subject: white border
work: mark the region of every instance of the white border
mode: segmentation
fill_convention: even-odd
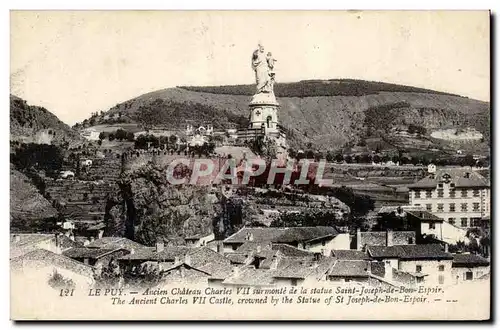
[[[498,15],[500,3],[498,0],[450,1],[427,0],[411,1],[382,1],[359,0],[330,2],[317,0],[285,1],[281,3],[271,3],[270,1],[256,0],[250,2],[213,0],[209,1],[192,1],[184,0],[173,3],[166,3],[162,1],[143,0],[139,1],[130,1],[124,0],[115,2],[102,0],[72,1],[45,1],[41,4],[37,1],[21,1],[3,0],[0,5],[0,33],[2,54],[1,69],[2,97],[2,118],[0,126],[2,154],[7,156],[9,148],[9,120],[8,116],[9,98],[9,9],[70,9],[77,10],[148,9],[164,9],[183,10],[206,9],[212,10],[219,9],[231,10],[260,9],[278,10],[283,9],[298,9],[309,10],[313,9],[334,10],[350,9],[381,10],[385,9],[396,10],[465,10],[478,10],[491,9],[493,14]],[[3,176],[1,195],[2,225],[5,226],[1,250],[4,254],[5,267],[1,273],[2,296],[1,302],[3,314],[2,319],[4,327],[9,328],[15,325],[9,321],[9,266],[8,261],[9,241],[6,236],[9,229],[9,191],[8,162],[1,162],[1,172]],[[497,104],[498,85],[492,93],[493,104]],[[493,44],[498,44],[498,36],[496,26],[491,27],[495,29]],[[500,196],[494,193],[494,205],[500,205]],[[193,324],[192,327],[205,326],[219,326],[219,324]],[[269,326],[278,327],[291,326],[291,324],[274,324]],[[419,325],[409,324],[396,324],[396,326],[413,327]],[[428,327],[438,327],[442,324],[419,324]],[[498,142],[495,137],[494,142],[494,153],[496,156]],[[381,326],[385,328],[386,324],[365,324],[365,326]],[[498,258],[494,250],[494,265],[497,265]],[[100,328],[107,325],[89,324],[90,326]],[[107,324],[113,327],[121,327],[125,324]],[[158,324],[164,326],[172,327],[177,325],[171,324]],[[325,326],[342,326],[339,324],[325,324]],[[498,316],[498,301],[494,313]],[[42,325],[23,325],[27,328]],[[468,328],[478,326],[465,323]],[[497,296],[498,282],[496,285],[495,296]],[[53,323],[44,326],[52,327]],[[66,328],[70,325],[59,325]],[[309,326],[309,324],[301,324],[301,326]],[[132,326],[141,326],[134,323]],[[241,323],[237,326],[246,326]],[[495,59],[499,58],[497,52]]]

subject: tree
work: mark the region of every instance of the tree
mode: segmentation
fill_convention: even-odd
[[[476,161],[474,159],[473,155],[469,154],[467,154],[464,158],[462,164],[464,166],[469,166],[471,167],[475,165]]]
[[[117,129],[115,133],[115,136],[117,140],[121,141],[127,138],[127,132],[124,130],[120,128],[121,129]]]
[[[346,163],[350,164],[353,163],[353,159],[351,155],[346,155],[345,159]]]
[[[169,138],[169,140],[170,144],[174,146],[177,142],[178,139],[176,135],[171,135]]]
[[[327,150],[326,157],[327,162],[333,162],[335,158],[333,151],[329,150],[328,152]]]
[[[127,132],[126,136],[126,140],[130,142],[134,142],[135,138],[134,133],[132,132]]]
[[[104,132],[100,132],[99,136],[99,140],[101,140],[101,141],[106,138],[106,134]]]
[[[342,154],[338,153],[337,155],[336,153],[335,160],[335,161],[339,163],[343,162],[344,159]]]
[[[110,133],[108,137],[109,142],[110,141],[113,141],[115,139],[115,135],[112,133]]]

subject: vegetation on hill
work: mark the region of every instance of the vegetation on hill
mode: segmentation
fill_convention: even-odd
[[[275,95],[278,97],[296,97],[333,96],[359,96],[372,94],[376,94],[380,92],[408,92],[453,95],[448,93],[438,92],[426,89],[408,86],[387,83],[348,79],[332,79],[330,80],[305,80],[293,83],[278,83],[275,87]],[[255,85],[230,85],[228,86],[180,86],[180,88],[186,89],[191,91],[218,94],[241,95],[247,95],[252,96],[255,92]]]
[[[173,129],[184,128],[186,122],[194,121],[205,124],[211,124],[216,129],[223,129],[231,127],[246,127],[249,123],[248,118],[240,115],[236,115],[226,110],[220,110],[212,106],[200,103],[187,101],[182,103],[169,100],[163,100],[158,98],[149,104],[140,106],[135,114],[134,118],[145,127],[150,127],[160,125],[164,127]]]
[[[80,140],[80,134],[61,121],[53,114],[43,107],[28,105],[26,101],[13,95],[10,95],[10,128],[11,140],[23,140],[27,142],[54,144],[62,144],[69,143]]]

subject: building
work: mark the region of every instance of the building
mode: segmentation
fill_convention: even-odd
[[[467,243],[469,242],[469,238],[467,236],[467,230],[445,221],[441,218],[425,210],[414,210],[410,211],[406,211],[407,223],[413,228],[417,234],[417,237],[426,237],[431,236],[440,241],[450,244],[456,244],[460,241]]]
[[[416,235],[415,231],[395,231],[391,230],[383,231],[378,231],[362,232],[358,227],[356,238],[356,250],[360,251],[364,251],[366,248],[366,246],[381,246],[404,245],[409,245],[416,244]]]
[[[63,234],[38,234],[34,233],[32,234],[10,234],[10,258],[12,259],[23,255],[38,249],[43,249],[57,254],[61,254],[64,251],[72,248],[82,246]]]
[[[26,282],[26,276],[36,283],[40,283],[36,281],[45,281],[49,282],[51,278],[58,274],[73,287],[86,287],[94,283],[94,268],[90,266],[67,257],[44,249],[37,249],[12,259],[10,262],[12,274],[18,278],[23,278]]]
[[[453,254],[453,259],[451,273],[452,271],[452,277],[456,284],[469,281],[477,280],[482,278],[489,274],[490,274],[490,264],[488,260],[480,256],[474,254],[465,253],[461,254]]]
[[[462,169],[440,169],[435,172],[430,174],[425,178],[408,186],[409,190],[409,204],[413,206],[417,206],[421,207],[451,224],[465,228],[482,226],[482,219],[490,216],[490,184],[488,180],[476,172]]]
[[[350,239],[349,234],[340,232],[334,227],[319,226],[315,227],[271,227],[255,228],[245,227],[240,230],[223,241],[225,253],[235,251],[242,245],[248,242],[282,244],[287,244],[300,249],[312,252],[317,252],[326,255],[330,255],[333,249],[349,249],[350,245]]]
[[[447,245],[444,249],[440,244],[423,244],[421,245],[403,245],[381,246],[368,246],[367,251],[370,257],[376,261],[381,261],[397,271],[406,273],[417,278],[417,283],[436,284],[442,285],[447,284],[452,284],[451,269],[452,267],[453,255],[447,251]],[[388,273],[388,269],[385,269],[386,273]]]

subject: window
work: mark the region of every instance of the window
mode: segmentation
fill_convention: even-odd
[[[443,189],[438,189],[438,197],[442,197],[440,198],[444,197],[444,193]]]
[[[467,190],[466,189],[462,189],[461,192],[461,197],[467,197],[468,193],[467,195]]]
[[[469,271],[465,273],[465,280],[472,280],[473,278],[473,272]]]
[[[439,275],[438,278],[439,285],[440,284],[444,284],[444,276],[443,275]]]
[[[425,280],[424,279],[423,277],[417,277],[417,283],[421,283]]]
[[[451,198],[455,198],[456,196],[456,191],[454,190],[450,190],[449,193],[449,197]]]
[[[473,196],[475,197],[479,197],[480,195],[480,191],[478,189],[474,189],[473,192]]]
[[[461,203],[461,211],[463,212],[467,212],[467,203]]]
[[[426,210],[428,211],[432,211],[432,204],[426,204]]]
[[[482,276],[483,274],[483,273],[479,271],[477,272],[476,273],[476,278],[478,278]]]
[[[479,218],[471,218],[471,222],[473,227],[480,227],[481,225],[481,219]]]
[[[422,270],[422,266],[420,265],[416,265],[416,272],[421,272]]]
[[[435,223],[434,222],[430,222],[429,225],[429,229],[435,229]]]
[[[449,206],[449,212],[455,212],[455,203],[450,203]]]
[[[297,286],[297,279],[292,279],[291,282],[291,286]]]
[[[444,210],[444,204],[442,203],[438,203],[437,206],[437,211],[439,212],[443,212]]]
[[[420,207],[422,205],[418,204],[414,204],[415,207]]]
[[[427,190],[426,193],[426,198],[432,198],[432,190]]]
[[[473,203],[473,211],[475,211],[475,212],[479,211],[480,207],[480,203]]]
[[[450,188],[455,188],[455,184],[454,183],[450,183]]]
[[[448,222],[452,225],[456,224],[455,223],[455,218],[448,218]]]
[[[445,268],[444,265],[439,265],[438,267],[438,271],[444,271]]]
[[[326,241],[322,241],[322,246],[325,246],[326,245]]]
[[[415,196],[416,200],[417,198],[421,198],[421,194],[420,190],[416,190],[415,192]]]
[[[443,188],[443,183],[439,183],[438,186],[438,188]]]
[[[468,225],[468,218],[461,218],[461,226],[463,227],[467,227]]]
[[[408,244],[413,244],[413,237],[409,237],[408,240]]]

